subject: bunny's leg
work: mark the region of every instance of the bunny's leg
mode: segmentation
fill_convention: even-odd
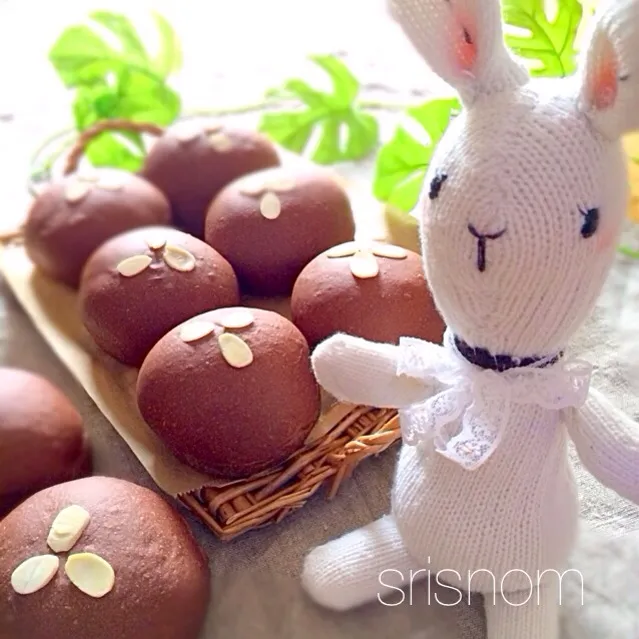
[[[407,553],[392,516],[387,516],[314,549],[306,558],[303,571],[302,582],[307,593],[320,605],[335,610],[347,610],[372,601],[378,601],[383,604],[391,601],[390,595],[416,579],[427,576],[425,570],[420,571],[414,560]]]
[[[487,625],[487,639],[559,639],[559,622],[560,600],[559,585],[548,583],[540,587],[514,593],[485,594],[485,606]]]

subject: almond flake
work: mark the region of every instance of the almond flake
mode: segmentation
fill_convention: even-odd
[[[262,198],[260,202],[260,213],[265,218],[271,220],[278,218],[281,213],[281,202],[279,198],[275,193],[267,192]]]
[[[47,544],[53,551],[57,553],[70,551],[83,534],[90,521],[90,514],[83,508],[76,505],[72,505],[60,511],[54,520],[47,539]]]
[[[88,595],[95,598],[101,598],[110,592],[114,586],[115,576],[112,566],[106,561],[98,555],[90,553],[80,553],[69,556],[65,566],[65,571],[69,579],[79,590]]]
[[[357,246],[355,242],[349,242],[333,247],[326,252],[326,257],[331,258],[337,258],[353,256],[357,251]]]
[[[21,595],[26,595],[34,593],[46,586],[58,572],[60,562],[58,557],[53,555],[40,555],[29,558],[17,567],[13,572],[11,576],[11,585],[15,592]]]
[[[154,251],[158,251],[162,249],[166,246],[166,239],[158,235],[159,236],[152,236],[147,238],[146,241],[147,245],[150,249]]]
[[[374,255],[368,251],[360,251],[362,250],[356,252],[350,261],[350,270],[355,277],[359,279],[367,279],[376,277],[379,272],[379,265]]]
[[[295,179],[291,177],[280,177],[282,178],[277,178],[269,182],[269,188],[274,192],[278,193],[282,193],[289,192],[295,189],[296,185]]]
[[[90,183],[96,183],[100,180],[99,175],[97,172],[91,170],[83,169],[78,173],[77,177],[80,181]]]
[[[203,321],[192,321],[180,328],[180,339],[186,343],[189,343],[197,341],[206,337],[215,331],[215,324]]]
[[[407,251],[401,247],[393,245],[380,244],[374,246],[372,251],[376,256],[399,260],[406,259],[408,255]]]
[[[218,343],[222,354],[227,363],[234,368],[243,368],[250,365],[253,361],[253,354],[248,344],[242,338],[235,334],[231,333],[222,333],[218,338]]]
[[[219,122],[214,122],[206,125],[205,130],[207,134],[211,134],[216,133],[222,130],[223,126],[223,124]]]
[[[123,277],[133,277],[141,273],[149,267],[152,262],[152,258],[149,256],[140,254],[124,259],[117,265],[116,269]]]
[[[225,133],[221,132],[216,132],[208,136],[210,145],[217,151],[223,153],[227,152],[233,148],[233,142],[231,138]]]
[[[68,203],[77,203],[86,197],[92,189],[92,184],[84,181],[74,180],[67,185],[65,189],[65,198]]]
[[[254,179],[245,180],[245,184],[240,186],[239,191],[244,195],[250,196],[250,197],[262,195],[267,189],[267,187],[262,181]]]
[[[164,252],[163,257],[166,264],[171,268],[177,271],[184,272],[190,272],[195,268],[196,262],[195,256],[185,249],[172,245],[167,245]]]
[[[128,176],[123,173],[117,172],[110,172],[99,177],[97,185],[100,189],[112,191],[116,191],[120,190],[125,186]]]
[[[248,327],[254,323],[254,316],[249,310],[238,310],[236,311],[231,311],[224,314],[222,318],[218,323],[223,327],[227,329],[239,329]]]

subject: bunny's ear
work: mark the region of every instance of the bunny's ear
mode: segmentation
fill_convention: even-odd
[[[609,138],[616,139],[639,128],[639,0],[612,0],[602,7],[593,24],[580,70],[580,86],[582,106],[591,119],[596,128]]]
[[[502,25],[501,9],[499,0],[387,0],[390,14],[400,26],[413,46],[422,56],[435,73],[458,91],[463,101],[470,102],[479,94],[499,92],[525,83],[529,78],[527,71],[511,56],[505,44]]]

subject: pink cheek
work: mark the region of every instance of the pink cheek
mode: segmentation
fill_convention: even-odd
[[[606,253],[615,245],[617,238],[617,233],[612,230],[603,230],[597,235],[596,242],[596,248],[597,252],[602,253]]]

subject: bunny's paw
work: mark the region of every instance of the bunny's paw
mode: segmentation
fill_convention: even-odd
[[[315,375],[320,385],[337,399],[349,403],[379,407],[398,408],[423,400],[430,394],[429,389],[422,382],[397,375],[398,358],[398,346],[372,342],[360,338],[338,333],[317,346],[312,357],[312,364]]]

